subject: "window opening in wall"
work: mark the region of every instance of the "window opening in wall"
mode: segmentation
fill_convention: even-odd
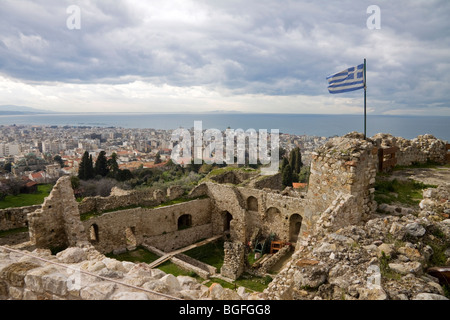
[[[182,230],[188,228],[192,226],[192,218],[190,214],[182,214],[178,219],[178,230]]]
[[[296,242],[298,238],[299,233],[301,228],[302,220],[302,216],[298,214],[293,214],[292,216],[291,214],[289,225],[290,229],[289,236],[289,241],[292,242]]]
[[[92,242],[98,242],[99,240],[99,238],[98,225],[94,224],[90,226],[89,233],[89,240]]]
[[[224,232],[229,231],[230,229],[231,219],[232,221],[233,217],[228,211],[225,211],[224,214]]]
[[[258,211],[258,202],[256,198],[252,196],[249,196],[247,200],[247,209],[250,211]]]

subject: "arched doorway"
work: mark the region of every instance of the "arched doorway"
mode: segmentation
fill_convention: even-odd
[[[223,214],[224,227],[223,231],[226,232],[226,231],[230,231],[231,221],[233,218],[233,217],[228,211],[224,211]]]
[[[247,199],[247,209],[250,211],[258,211],[258,200],[254,197],[253,196],[249,196]]]
[[[292,242],[296,242],[298,238],[299,233],[301,228],[302,220],[302,216],[298,214],[293,214],[290,216],[289,223],[289,241]]]
[[[89,229],[89,239],[91,243],[97,243],[99,240],[99,232],[98,225],[96,224],[92,224]]]

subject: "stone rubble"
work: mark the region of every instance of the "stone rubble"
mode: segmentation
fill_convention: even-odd
[[[54,256],[48,249],[38,249],[26,253],[33,256],[32,257],[0,248],[0,299],[27,300],[147,300],[173,299],[171,298],[194,300],[227,300],[258,299],[257,294],[250,294],[241,289],[236,291],[223,287],[216,283],[209,287],[188,276],[175,276],[164,272],[158,269],[151,269],[144,263],[123,262],[106,257],[89,245],[70,247]],[[37,258],[45,259],[50,262],[42,261]]]
[[[346,226],[332,232],[317,232],[302,240],[300,248],[294,254],[291,261],[269,285],[264,294],[267,299],[285,299],[315,300],[322,299],[373,300],[448,300],[438,279],[427,274],[426,269],[433,264],[433,259],[445,257],[444,264],[450,267],[450,220],[438,212],[427,211],[427,216],[423,214],[424,210],[429,210],[430,206],[414,214],[408,213],[403,215],[398,212],[394,215],[388,214],[372,214],[370,218],[356,225]],[[448,187],[438,187],[437,190],[424,190],[424,194],[445,194]],[[439,195],[430,207],[437,208],[444,203]],[[317,225],[315,230],[324,230],[321,225]],[[327,223],[322,218],[318,223]],[[444,202],[448,205],[448,196]]]
[[[397,164],[404,165],[427,161],[444,163],[445,143],[429,134],[411,140],[380,134],[364,141],[359,133],[352,133],[332,139],[312,153],[311,174],[307,193],[300,197],[288,189],[278,193],[269,191],[209,182],[199,186],[194,192],[209,197],[192,204],[192,210],[202,203],[202,211],[196,211],[196,219],[203,214],[209,222],[195,227],[198,233],[205,234],[205,230],[216,233],[229,229],[230,241],[225,242],[225,257],[221,274],[234,280],[245,271],[245,254],[248,237],[256,228],[260,228],[265,236],[274,231],[279,237],[295,239],[295,252],[263,293],[247,293],[244,288],[228,289],[216,283],[208,287],[189,277],[167,274],[144,263],[121,262],[104,256],[99,250],[98,238],[103,239],[104,233],[89,239],[97,244],[96,248],[86,241],[88,237],[80,220],[80,213],[87,208],[106,209],[106,199],[99,198],[82,203],[83,210],[75,201],[68,177],[61,178],[41,208],[29,214],[31,243],[38,247],[32,253],[34,257],[0,248],[0,299],[80,299],[91,300],[158,299],[207,299],[230,300],[242,299],[357,300],[432,300],[446,299],[444,290],[438,279],[427,274],[427,267],[439,265],[450,265],[450,206],[449,202],[450,184],[424,190],[424,198],[416,209],[404,208],[392,205],[377,206],[374,197],[379,147],[398,147]],[[182,188],[174,188],[165,193],[159,190],[147,195],[114,190],[112,197],[127,205],[137,199],[159,203],[182,194]],[[142,223],[143,211],[138,208],[122,211],[122,218],[130,224],[129,231],[139,237],[149,231],[135,228],[150,225],[155,228],[163,223]],[[116,227],[111,221],[112,213],[92,219],[103,232]],[[165,217],[179,218],[178,206],[160,209]],[[289,227],[292,221],[302,223],[293,236]],[[223,183],[233,182],[238,176],[234,173],[225,175]],[[54,256],[48,248],[69,247]],[[123,227],[123,221],[117,220],[117,225]],[[207,219],[211,210],[215,217]],[[192,226],[186,233],[194,234]],[[185,231],[173,230],[179,234]]]

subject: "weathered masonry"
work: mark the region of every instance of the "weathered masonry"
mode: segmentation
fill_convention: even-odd
[[[223,182],[204,182],[189,193],[192,200],[173,205],[150,208],[182,195],[175,187],[166,193],[158,190],[151,194],[128,193],[122,190],[115,190],[112,196],[89,198],[78,204],[75,200],[68,176],[61,178],[40,208],[27,215],[27,220],[21,223],[28,223],[31,241],[37,248],[64,248],[91,243],[100,253],[128,250],[142,244],[150,245],[167,253],[215,235],[227,234],[225,246],[225,260],[221,271],[223,275],[235,279],[245,270],[245,255],[247,246],[258,235],[263,238],[271,237],[289,243],[298,248],[305,237],[314,232],[322,232],[315,229],[316,224],[331,231],[359,222],[376,209],[376,203],[373,198],[375,178],[379,165],[379,148],[399,147],[396,158],[399,163],[434,161],[444,163],[446,150],[445,143],[430,136],[422,136],[409,143],[386,135],[377,135],[372,139],[364,140],[357,134],[352,134],[332,139],[312,154],[308,192],[304,197],[292,196],[278,190],[257,188],[253,186],[238,186],[229,182],[236,177],[229,174]],[[80,220],[80,213],[92,211],[100,212],[84,222]],[[11,215],[0,216],[4,220],[13,220]],[[130,206],[134,208],[119,210],[114,208]],[[19,218],[13,223],[20,225]]]

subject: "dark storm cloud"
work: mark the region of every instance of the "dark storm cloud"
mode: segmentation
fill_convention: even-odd
[[[234,94],[256,93],[270,95],[327,95],[325,76],[344,68],[361,63],[364,57],[368,60],[368,85],[370,95],[390,104],[376,106],[381,111],[385,108],[423,108],[431,104],[449,108],[450,40],[448,35],[450,6],[448,1],[321,1],[58,1],[35,1],[16,0],[2,2],[0,14],[0,73],[24,81],[88,83],[125,83],[135,80],[142,80],[155,84],[185,87],[200,86]],[[81,8],[81,30],[69,30],[66,26],[66,8],[73,3]],[[381,9],[381,30],[370,30],[366,27],[367,7],[376,3]]]

